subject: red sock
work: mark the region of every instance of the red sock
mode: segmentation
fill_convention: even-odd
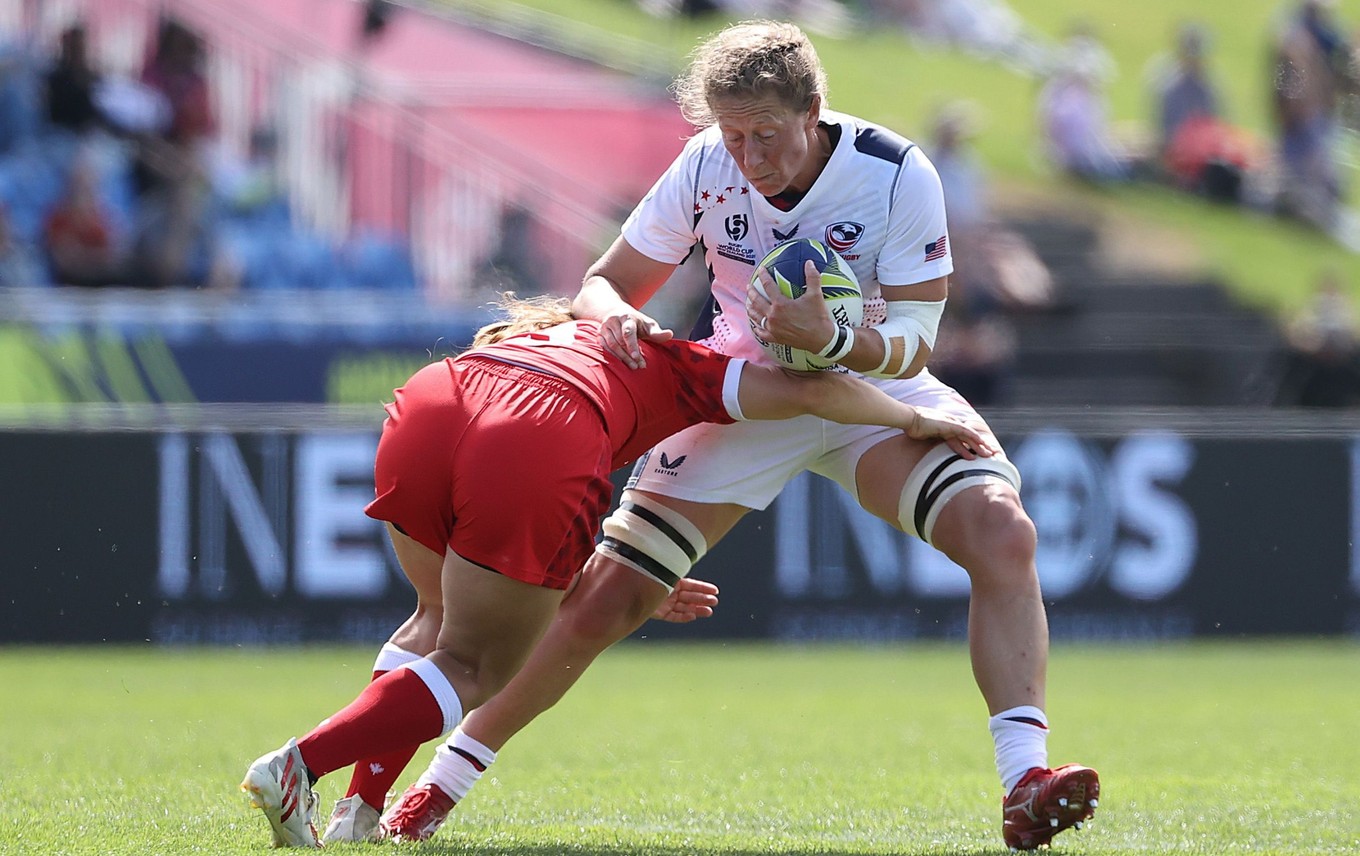
[[[350,783],[345,796],[359,795],[366,804],[380,811],[384,808],[387,795],[422,744],[417,743],[377,757],[362,759],[356,762]],[[388,671],[374,671],[373,679],[377,680]]]
[[[371,758],[391,753],[414,744],[418,746],[441,735],[444,725],[444,716],[439,703],[420,676],[408,668],[393,670],[370,684],[354,701],[322,723],[297,743],[312,778],[318,778],[363,758]]]

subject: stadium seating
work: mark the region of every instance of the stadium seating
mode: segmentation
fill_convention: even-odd
[[[0,199],[15,236],[42,257],[43,224],[66,187],[73,163],[79,157],[91,158],[99,178],[99,195],[116,235],[126,243],[134,234],[140,212],[134,180],[133,143],[119,136],[99,134],[82,139],[65,130],[51,127],[43,114],[42,69],[48,60],[27,46],[0,46]],[[299,225],[286,198],[272,200],[246,211],[234,210],[226,199],[215,199],[210,220],[214,233],[210,240],[226,252],[239,273],[239,285],[244,289],[265,291],[358,289],[418,293],[419,280],[407,242],[399,235],[383,235],[366,230],[336,241]]]

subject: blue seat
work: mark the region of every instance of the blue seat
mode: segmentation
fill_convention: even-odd
[[[384,236],[371,232],[359,232],[347,242],[343,252],[344,262],[349,272],[349,278],[353,286],[380,290],[415,291],[417,283],[417,277],[409,250],[402,239]]]

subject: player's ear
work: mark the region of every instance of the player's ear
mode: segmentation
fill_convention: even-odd
[[[820,120],[820,114],[822,107],[822,98],[820,93],[814,93],[806,115],[807,124],[810,129],[815,128]]]

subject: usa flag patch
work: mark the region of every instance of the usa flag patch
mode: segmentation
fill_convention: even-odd
[[[924,260],[928,262],[942,258],[946,255],[947,249],[947,236],[941,235],[936,241],[925,244],[925,253]]]

